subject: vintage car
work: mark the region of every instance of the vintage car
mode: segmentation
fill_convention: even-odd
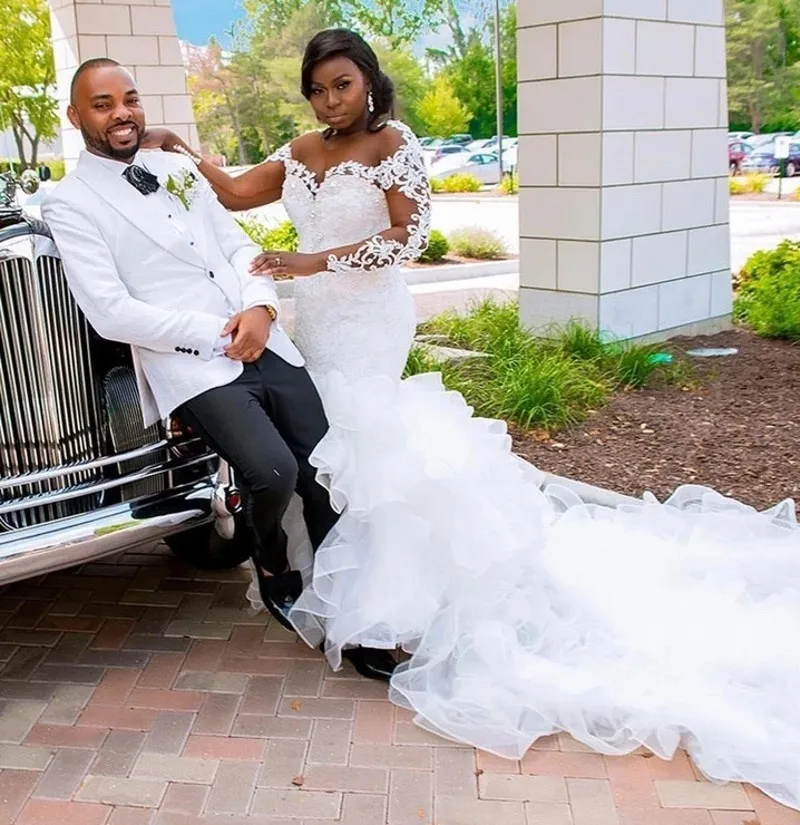
[[[17,179],[11,174],[0,175],[0,551],[0,584],[66,567],[130,547],[163,539],[180,558],[202,568],[234,567],[250,555],[239,492],[227,467],[176,419],[146,429],[143,425],[129,347],[100,338],[87,322],[69,292],[56,248],[45,223],[29,216],[17,205],[16,188],[30,195],[39,188],[39,176],[29,171]]]

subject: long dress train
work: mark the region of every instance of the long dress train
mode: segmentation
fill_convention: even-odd
[[[390,699],[414,711],[421,727],[511,759],[521,757],[538,737],[562,730],[606,755],[627,753],[643,745],[666,759],[683,746],[707,778],[750,782],[786,805],[800,807],[800,533],[791,501],[763,514],[702,487],[682,487],[663,505],[651,497],[614,509],[586,505],[567,489],[543,485],[543,474],[513,454],[504,423],[476,418],[461,396],[445,389],[436,373],[400,380],[415,328],[414,306],[397,265],[420,250],[429,222],[428,188],[418,144],[404,125],[393,123],[404,139],[400,149],[376,168],[349,161],[329,171],[321,183],[284,147],[273,159],[285,163],[284,203],[299,231],[304,251],[320,250],[372,238],[357,254],[295,284],[296,339],[323,398],[331,428],[311,458],[342,517],[313,560],[304,558],[311,580],[291,617],[310,645],[325,640],[328,660],[338,668],[343,646],[402,647],[413,655],[392,678]],[[376,236],[390,225],[385,192],[396,187],[419,204],[418,219],[405,250]],[[301,534],[300,519],[290,519],[293,539]]]

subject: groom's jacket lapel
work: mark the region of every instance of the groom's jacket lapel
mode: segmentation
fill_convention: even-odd
[[[144,196],[125,180],[122,176],[95,162],[87,154],[83,154],[74,173],[112,208],[169,253],[194,266],[205,267],[205,262],[200,250],[196,250],[185,240],[175,233],[165,220],[161,210],[152,208],[152,204],[148,204],[148,196]],[[161,180],[160,165],[156,162],[151,170]],[[176,204],[176,209],[183,209],[182,204]],[[190,221],[197,227],[199,220]],[[203,231],[198,227],[198,233]]]

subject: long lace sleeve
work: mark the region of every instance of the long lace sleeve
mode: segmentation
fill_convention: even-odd
[[[398,266],[417,259],[427,248],[430,230],[431,214],[430,184],[420,145],[414,133],[402,123],[393,121],[389,125],[400,133],[401,143],[394,153],[383,160],[374,170],[374,182],[389,195],[400,195],[406,202],[402,211],[407,213],[402,239],[397,238],[396,227],[369,238],[355,250],[343,256],[330,255],[327,260],[327,270],[337,272],[348,272]]]

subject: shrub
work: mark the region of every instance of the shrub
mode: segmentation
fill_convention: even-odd
[[[63,159],[57,158],[52,160],[41,161],[37,164],[37,168],[43,165],[49,167],[51,172],[51,180],[56,181],[61,180],[65,174],[65,164]],[[0,174],[10,171],[14,171],[18,176],[22,170],[22,164],[17,160],[11,160],[0,157]]]
[[[46,161],[44,165],[48,166],[51,172],[51,181],[60,181],[65,175],[65,163],[63,159],[58,158],[52,160]]]
[[[431,179],[432,191],[436,193],[468,193],[481,191],[482,183],[477,177],[467,174],[455,174],[443,179]]]
[[[417,345],[413,345],[409,352],[403,376],[408,377],[418,374],[437,371],[441,368],[441,364],[435,359],[431,355],[426,349]]]
[[[790,340],[800,340],[800,242],[785,240],[775,250],[763,250],[756,253],[747,261],[737,277],[737,292],[734,307],[734,317],[752,328],[757,334],[767,337],[786,338]]]
[[[518,194],[519,190],[519,179],[517,171],[504,174],[504,175],[498,186],[500,192],[506,195],[511,195]]]
[[[742,175],[729,178],[729,190],[731,195],[754,194],[759,194],[764,192],[768,183],[771,179],[769,175],[761,173],[749,173]]]
[[[450,246],[454,253],[463,257],[484,260],[494,260],[502,258],[506,255],[506,246],[502,238],[493,231],[479,227],[466,227],[451,234],[449,238]]]
[[[291,221],[285,221],[274,227],[269,227],[255,217],[236,218],[239,224],[252,241],[263,249],[288,251],[295,252],[298,248],[298,237],[296,229]]]
[[[652,356],[656,347],[620,342],[606,343],[600,333],[577,323],[550,330],[551,338],[537,338],[519,325],[517,303],[499,304],[488,301],[473,308],[466,317],[450,312],[422,325],[425,332],[443,336],[455,346],[487,353],[489,357],[465,362],[430,363],[425,353],[410,356],[407,372],[422,372],[439,369],[447,386],[462,393],[479,415],[495,418],[505,418],[526,427],[537,426],[554,429],[580,421],[605,401],[615,389],[643,386],[653,373],[663,369]]]
[[[444,234],[438,230],[433,229],[430,233],[427,249],[422,254],[419,259],[422,263],[433,263],[441,261],[447,254],[450,248],[449,242]]]
[[[292,222],[287,220],[270,229],[267,234],[267,246],[264,248],[293,252],[297,251],[299,243],[298,233]]]

